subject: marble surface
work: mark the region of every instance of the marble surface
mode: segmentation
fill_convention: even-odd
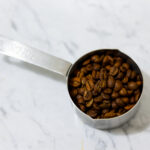
[[[103,1],[97,0],[4,0],[0,0],[0,34],[14,39],[40,49],[48,53],[67,60],[73,63],[78,57],[93,49],[106,48],[118,48],[133,58],[141,68],[143,72],[145,82],[142,102],[138,112],[132,120],[119,128],[108,130],[98,130],[87,126],[80,121],[73,111],[69,101],[69,97],[66,89],[65,80],[60,76],[38,68],[34,66],[0,55],[1,72],[0,78],[0,150],[90,150],[150,150],[150,101],[149,97],[150,91],[150,24],[149,16],[150,12],[150,1],[146,0],[107,0]]]

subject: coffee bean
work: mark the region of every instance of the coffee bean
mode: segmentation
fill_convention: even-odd
[[[79,87],[80,85],[80,78],[76,77],[72,78],[72,80],[70,81],[70,85],[73,87]]]
[[[93,69],[96,70],[100,70],[100,64],[94,63],[93,65]]]
[[[100,61],[100,59],[98,55],[95,55],[91,57],[91,60],[96,63],[99,63]]]
[[[106,94],[111,94],[112,93],[112,89],[108,88],[107,88],[102,91]]]
[[[81,83],[84,85],[85,85],[87,80],[86,77],[84,77],[81,79]]]
[[[130,105],[128,105],[124,107],[124,109],[129,110],[135,105],[132,104]]]
[[[127,97],[122,97],[121,100],[126,104],[130,103],[129,102],[129,98]]]
[[[82,96],[80,94],[79,96],[78,94],[77,99],[78,104],[84,104],[84,100]]]
[[[141,86],[142,85],[142,81],[138,81],[136,82],[137,86]]]
[[[126,77],[130,78],[132,73],[133,72],[129,69],[128,68],[126,75]]]
[[[91,60],[89,59],[85,60],[82,64],[83,66],[89,64]]]
[[[128,63],[123,63],[122,66],[124,68],[127,70],[128,70],[130,66],[129,65]]]
[[[117,109],[118,107],[117,103],[114,101],[112,103],[112,107],[113,109]]]
[[[104,114],[104,118],[111,118],[117,116],[115,115],[117,114],[112,111],[109,112]]]
[[[110,99],[110,96],[109,95],[102,92],[101,95],[103,99]]]
[[[114,88],[115,91],[119,91],[122,87],[123,86],[121,81],[120,80],[116,80]]]
[[[130,103],[132,104],[135,103],[135,97],[133,95],[130,99]]]
[[[102,114],[108,113],[109,111],[109,109],[103,109],[102,112]]]
[[[98,103],[101,102],[102,102],[103,97],[101,96],[96,97],[94,98],[94,102]]]
[[[70,91],[70,95],[73,97],[75,97],[76,96],[78,92],[77,89],[73,89]]]
[[[128,83],[128,87],[130,90],[134,90],[138,88],[137,83],[133,81],[129,82]]]
[[[117,79],[122,79],[124,76],[125,75],[121,72],[119,72],[117,76]]]
[[[121,98],[117,98],[115,102],[120,106],[123,107],[124,105],[124,103]]]
[[[80,109],[84,112],[86,111],[86,107],[82,104],[79,104]]]
[[[89,101],[92,97],[92,93],[89,91],[85,90],[84,93],[83,97],[85,101]]]
[[[118,73],[119,69],[116,67],[111,67],[109,74],[113,76],[114,76]]]
[[[93,103],[93,108],[94,110],[98,110],[99,112],[100,108],[99,105],[97,103]]]
[[[128,77],[127,76],[123,78],[122,83],[126,84],[128,81]]]
[[[127,94],[127,90],[124,88],[122,88],[119,92],[120,95],[122,96],[126,96]]]
[[[85,88],[83,87],[79,88],[78,88],[77,92],[79,92],[77,93],[83,95],[85,90]]]
[[[93,99],[89,100],[91,101],[86,102],[86,107],[91,107],[93,103]]]
[[[132,71],[130,78],[133,79],[136,77],[136,72],[134,71]]]
[[[114,91],[113,92],[111,95],[112,98],[114,99],[118,97],[119,97],[119,93]]]
[[[97,111],[93,110],[95,109],[91,109],[87,111],[87,115],[92,116],[90,117],[95,118],[97,115]]]
[[[107,84],[109,88],[113,88],[115,84],[115,80],[114,77],[110,76],[108,78]]]
[[[86,64],[86,70],[88,71],[92,71],[93,67],[92,64],[88,64],[87,66]]]

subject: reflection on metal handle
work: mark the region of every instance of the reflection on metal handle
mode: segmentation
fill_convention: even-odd
[[[33,48],[27,46],[16,41],[10,40],[6,38],[0,36],[0,53],[19,59],[26,62],[40,67],[54,72],[64,76],[66,76],[69,68],[70,68],[71,65],[72,64],[62,59],[50,55]]]

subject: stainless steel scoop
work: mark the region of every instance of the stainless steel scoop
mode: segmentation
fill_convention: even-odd
[[[68,87],[69,88],[68,84],[69,79],[71,74],[80,62],[82,61],[91,55],[99,53],[100,54],[104,53],[104,51],[108,51],[111,53],[115,53],[116,56],[120,56],[126,59],[134,68],[140,75],[143,81],[143,77],[141,72],[138,66],[137,65],[131,58],[120,51],[115,49],[104,49],[96,50],[86,54],[78,59],[73,65],[69,62],[51,55],[45,53],[33,48],[27,46],[16,41],[10,40],[6,38],[1,36],[0,39],[0,53],[9,56],[19,59],[23,61],[40,67],[54,72],[59,74],[65,77],[67,81],[67,89]],[[112,128],[119,126],[127,121],[136,113],[141,97],[140,98],[133,108],[124,114],[120,116],[112,118],[106,119],[94,119],[90,117],[81,111],[74,103],[72,99],[71,98],[71,102],[75,111],[81,120],[87,124],[95,128],[103,129],[107,129]],[[69,89],[68,90],[68,94],[69,93]]]

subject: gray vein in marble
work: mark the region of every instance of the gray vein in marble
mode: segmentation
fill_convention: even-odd
[[[126,128],[124,127],[121,128],[123,132],[127,139],[129,145],[129,149],[132,150],[133,150],[131,142]]]
[[[4,121],[1,120],[1,121],[6,129],[7,132],[10,138],[15,149],[18,150],[18,145],[16,140],[14,136],[7,126]]]
[[[15,24],[14,20],[11,20],[11,26],[17,33],[18,29],[16,23]]]
[[[50,136],[50,133],[46,131],[45,130],[41,124],[42,123],[40,123],[36,120],[34,118],[30,117],[31,121],[33,121],[39,128],[44,135],[49,136]]]
[[[74,51],[71,46],[70,46],[65,42],[63,42],[64,45],[67,51],[73,56],[74,56]]]
[[[45,29],[36,11],[34,10],[36,9],[32,9],[34,8],[30,6],[28,2],[27,4],[27,1],[23,0],[22,2],[27,9],[31,12],[34,17],[37,24],[41,30],[42,32],[43,30],[43,35],[45,36],[45,40],[47,41],[45,41],[50,48],[50,46],[51,44],[48,37],[48,34]]]
[[[2,114],[2,115],[6,117],[7,113],[5,109],[1,107],[0,106],[0,111]]]
[[[113,35],[111,33],[105,30],[99,30],[93,27],[89,27],[88,29],[87,27],[87,31],[96,35],[97,35],[97,36],[102,38],[103,37],[107,37]]]

